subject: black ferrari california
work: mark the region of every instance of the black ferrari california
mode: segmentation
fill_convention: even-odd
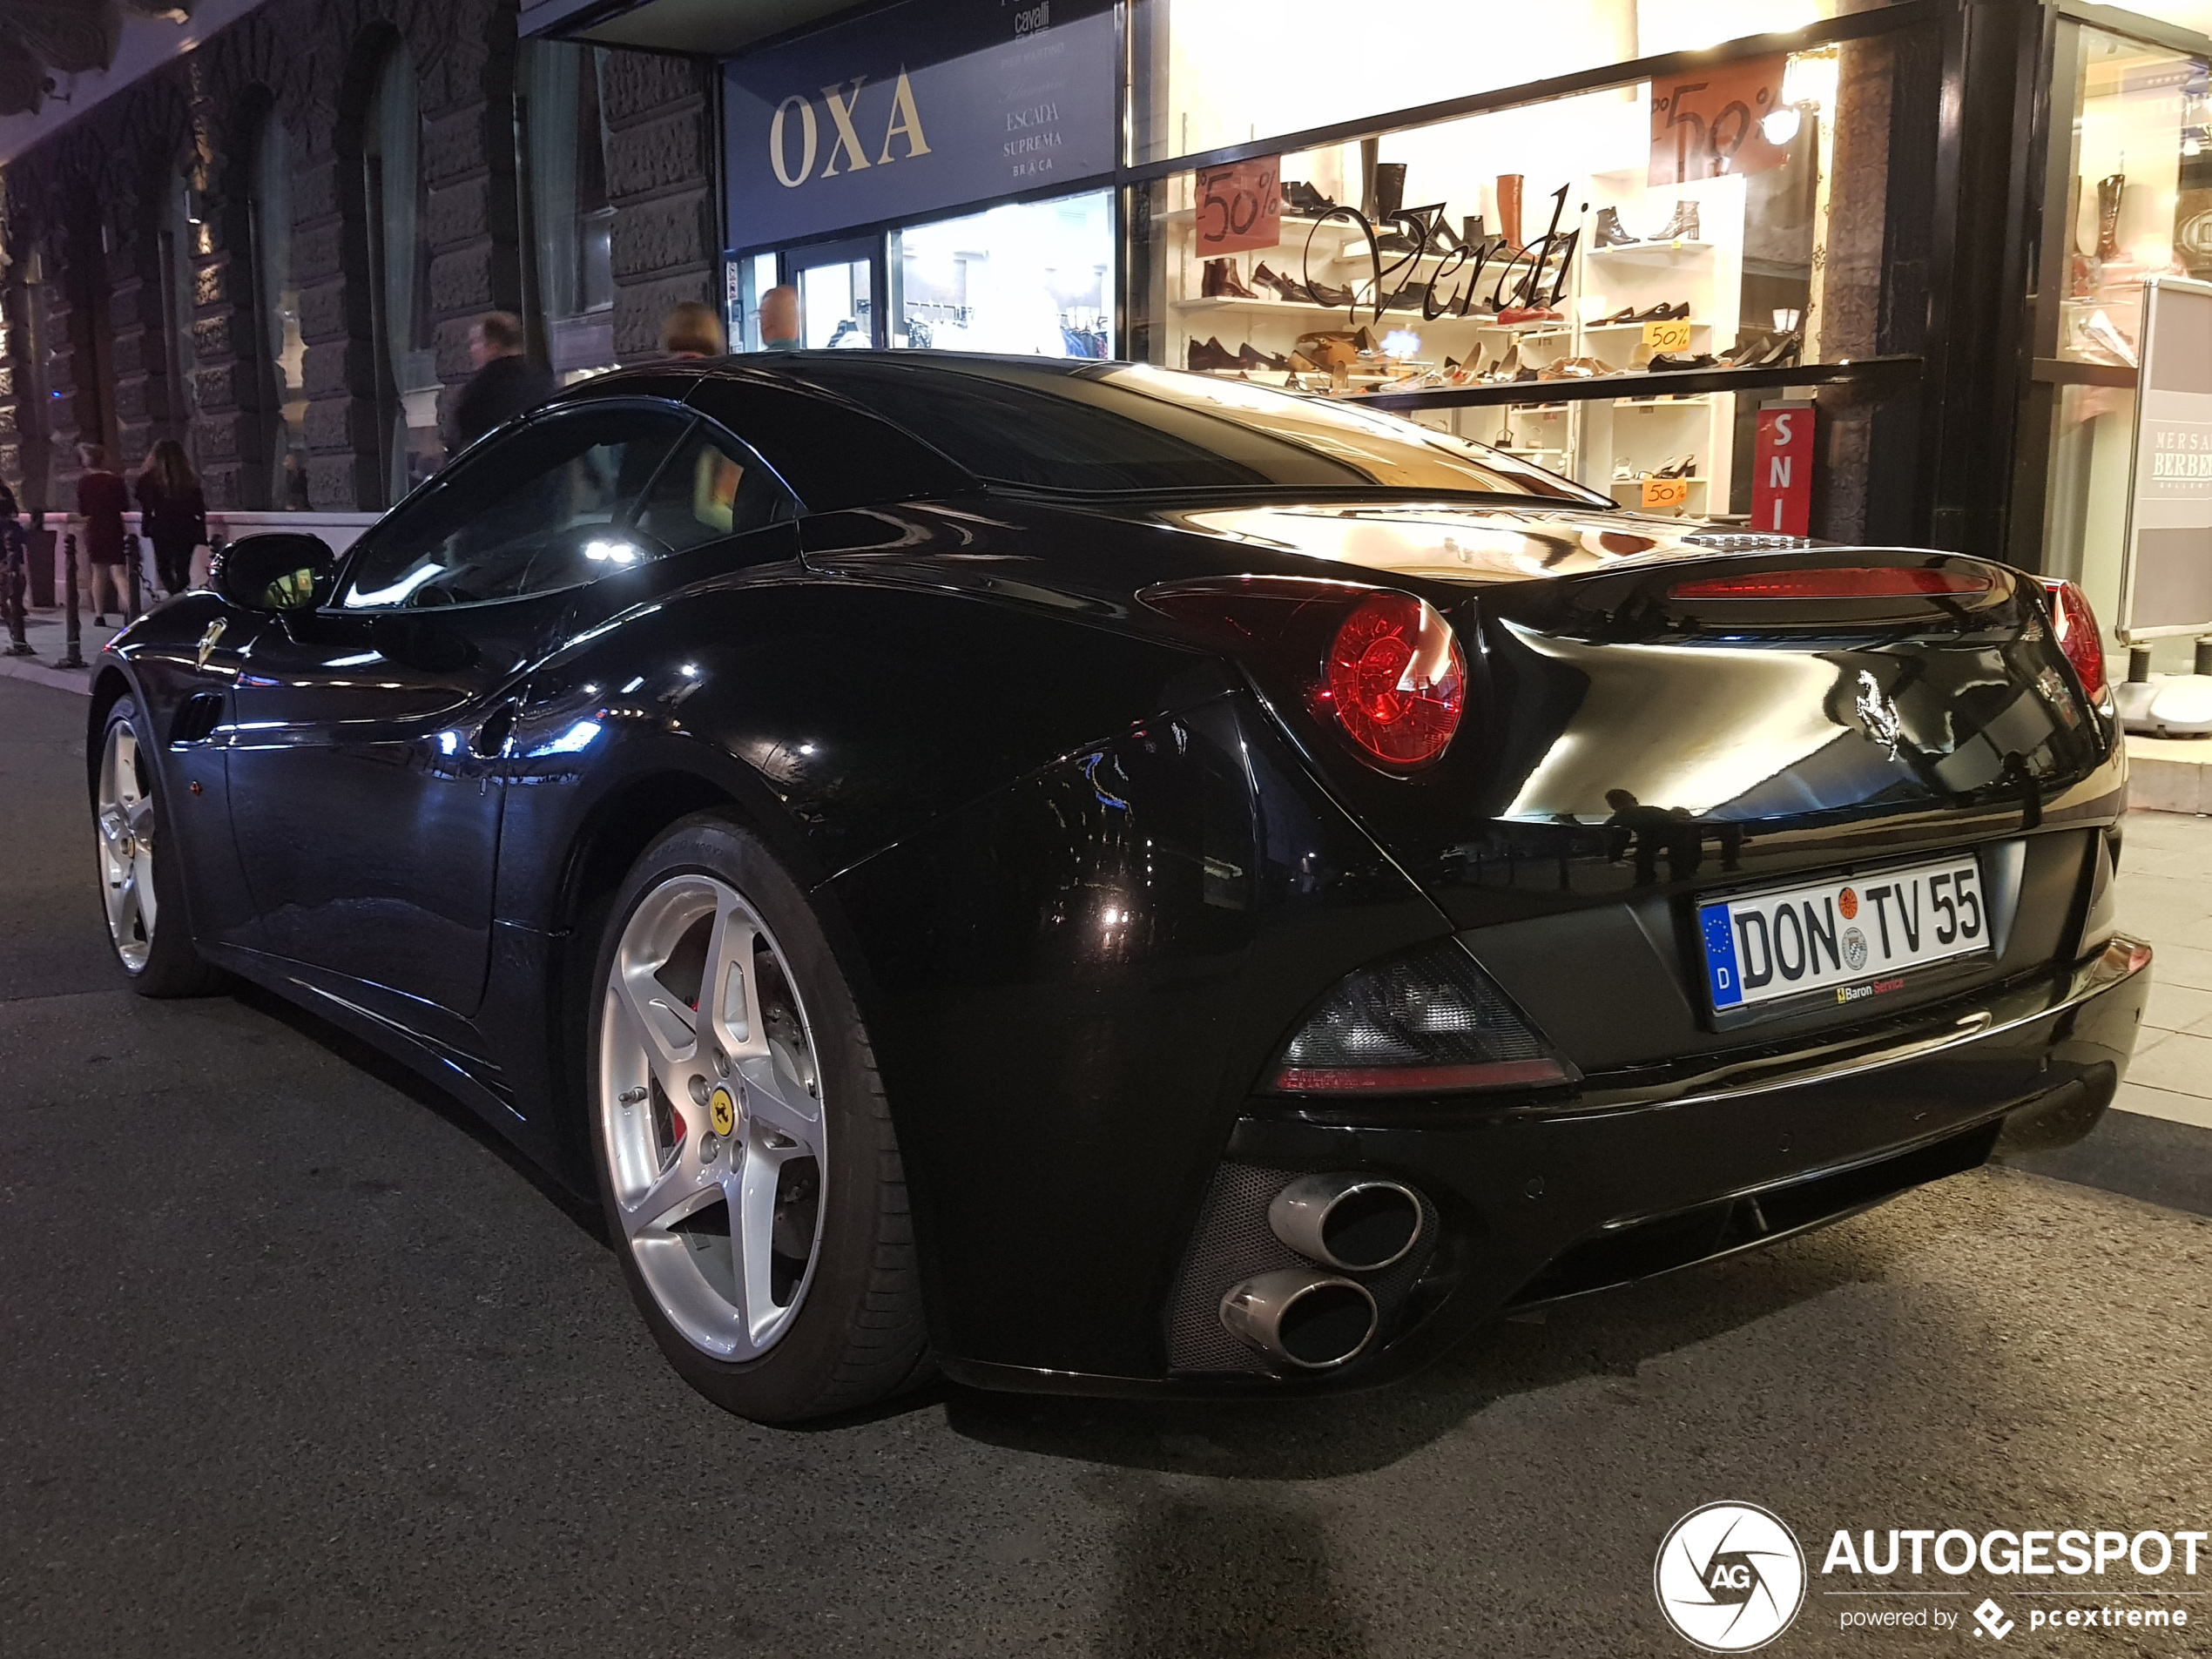
[[[1498,1314],[1784,1238],[1991,1157],[2084,1135],[2114,1095],[2148,989],[2149,951],[2114,929],[2126,770],[2093,620],[2078,591],[1966,556],[1777,539],[1636,514],[1514,459],[1374,411],[1139,365],[840,352],[662,366],[589,381],[470,448],[337,557],[309,534],[266,534],[232,545],[212,582],[126,628],[98,665],[88,759],[106,918],[120,962],[148,995],[206,992],[234,974],[283,994],[421,1070],[597,1204],[654,1340],[700,1392],[746,1417],[787,1420],[860,1405],[935,1368],[989,1388],[1264,1393],[1391,1378]]]

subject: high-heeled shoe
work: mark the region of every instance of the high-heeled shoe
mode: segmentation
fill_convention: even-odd
[[[1634,244],[1639,239],[1626,231],[1614,206],[1600,207],[1592,234],[1592,245],[1599,248],[1608,248]]]
[[[1294,280],[1272,271],[1264,260],[1255,265],[1251,276],[1251,286],[1256,289],[1266,288],[1280,300],[1287,302],[1304,303],[1306,300],[1305,288]]]
[[[1652,242],[1693,241],[1700,239],[1699,206],[1696,202],[1678,200],[1670,220],[1649,239]]]
[[[1653,471],[1649,475],[1656,479],[1683,479],[1693,475],[1696,459],[1693,453],[1669,462]]]
[[[1287,358],[1262,352],[1246,342],[1240,344],[1237,353],[1237,359],[1241,367],[1248,370],[1261,369],[1278,371],[1289,371],[1291,365]]]
[[[1307,302],[1330,308],[1348,308],[1354,304],[1354,294],[1349,287],[1336,287],[1316,280],[1304,286],[1304,295]]]
[[[1291,212],[1299,216],[1318,218],[1334,210],[1338,204],[1319,193],[1310,182],[1303,180],[1284,180],[1280,186],[1283,201]]]

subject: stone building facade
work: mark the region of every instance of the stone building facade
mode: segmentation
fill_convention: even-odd
[[[119,91],[0,169],[0,314],[7,340],[0,373],[0,469],[27,510],[72,502],[80,444],[101,441],[128,470],[163,436],[190,437],[212,508],[250,509],[287,506],[266,459],[273,394],[246,214],[250,146],[272,111],[293,135],[291,264],[304,347],[306,505],[327,511],[388,505],[380,440],[364,145],[378,73],[395,45],[404,48],[416,74],[428,292],[439,380],[448,393],[469,375],[469,323],[486,309],[522,310],[526,251],[517,185],[516,0],[269,0],[194,50]],[[713,299],[718,261],[709,69],[688,58],[610,51],[599,75],[611,226],[615,355],[628,362],[656,354],[659,318],[678,299]],[[181,183],[192,208],[178,247],[176,196]]]

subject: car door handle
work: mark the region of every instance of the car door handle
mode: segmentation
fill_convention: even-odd
[[[516,704],[510,701],[503,704],[491,713],[477,728],[470,740],[471,750],[479,759],[495,759],[502,752],[514,727],[517,712]]]

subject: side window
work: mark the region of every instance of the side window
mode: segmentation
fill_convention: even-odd
[[[748,448],[703,421],[656,477],[633,524],[639,534],[675,552],[721,537],[763,528],[796,517],[796,504],[790,494]]]
[[[649,555],[617,532],[692,421],[687,414],[631,407],[590,408],[551,415],[470,450],[427,493],[376,527],[348,573],[338,605],[349,610],[421,608],[509,599],[592,581]]]

